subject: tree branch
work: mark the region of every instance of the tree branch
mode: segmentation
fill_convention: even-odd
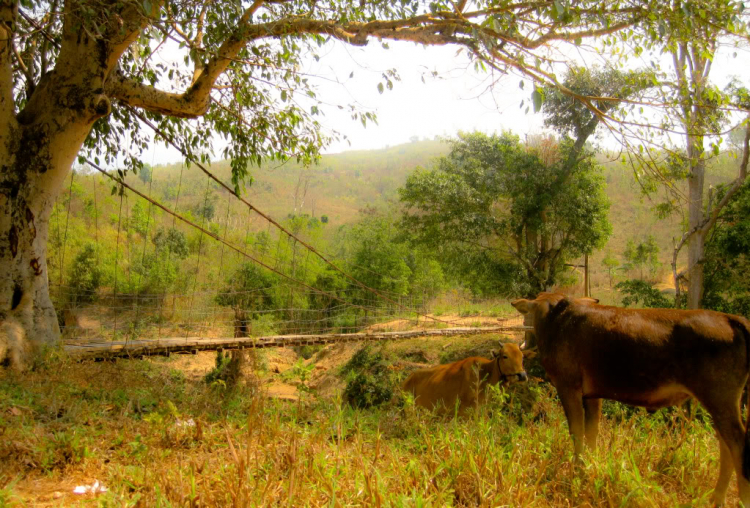
[[[219,77],[235,59],[241,50],[251,41],[267,38],[309,34],[327,35],[353,45],[366,45],[370,38],[406,41],[429,45],[440,45],[455,44],[466,46],[476,53],[480,51],[474,40],[476,30],[487,31],[469,20],[480,15],[475,12],[464,13],[461,17],[450,11],[427,14],[404,19],[363,22],[340,23],[334,20],[317,20],[299,17],[291,17],[267,23],[252,24],[252,16],[262,4],[263,0],[256,0],[243,14],[236,27],[210,60],[204,64],[198,64],[191,86],[184,93],[169,93],[131,80],[122,76],[117,76],[108,83],[106,89],[112,96],[130,105],[174,116],[190,118],[205,114],[210,100],[210,92]],[[534,48],[554,40],[568,40],[611,33],[638,20],[637,12],[631,19],[613,24],[609,28],[566,33],[549,32],[535,39],[519,35],[509,38],[505,36],[500,37],[522,47]],[[521,68],[518,62],[507,59],[516,68]]]

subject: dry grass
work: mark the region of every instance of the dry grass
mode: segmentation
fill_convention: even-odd
[[[718,446],[709,424],[702,417],[686,418],[682,410],[652,415],[614,405],[608,405],[597,452],[587,454],[580,468],[570,463],[572,448],[562,412],[551,388],[542,384],[531,387],[538,401],[522,420],[520,392],[494,394],[493,402],[465,421],[438,419],[407,405],[391,404],[378,409],[354,410],[337,398],[321,399],[304,392],[298,402],[288,403],[266,398],[255,378],[230,391],[186,377],[167,359],[153,362],[134,361],[76,364],[59,359],[21,378],[7,372],[0,377],[0,505],[69,506],[75,504],[117,506],[549,506],[706,506],[718,469]],[[97,497],[72,495],[74,485],[90,484],[97,478],[110,489]],[[394,350],[413,353],[418,342],[394,345]],[[436,342],[425,354],[433,355],[443,347]],[[196,426],[179,424],[192,418]],[[735,491],[728,502],[736,504]]]

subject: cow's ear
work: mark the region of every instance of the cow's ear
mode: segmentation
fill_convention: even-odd
[[[600,300],[596,298],[588,297],[582,297],[578,299],[578,300],[582,302],[593,303],[599,303]]]
[[[532,302],[526,299],[518,299],[510,303],[516,310],[522,314],[526,314],[530,311]]]
[[[492,359],[495,359],[500,355],[499,351],[494,351],[494,349],[491,353]]]
[[[538,356],[538,349],[535,347],[531,349],[523,349],[522,352],[524,359],[526,359],[530,360]]]

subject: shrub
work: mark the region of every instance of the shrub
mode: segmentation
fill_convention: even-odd
[[[341,373],[346,376],[347,382],[344,392],[344,398],[350,405],[360,408],[367,408],[383,404],[391,399],[398,381],[398,377],[389,367],[393,361],[382,348],[375,352],[369,345],[356,352],[350,360],[341,368]]]
[[[639,305],[650,308],[669,308],[673,307],[672,302],[663,295],[652,284],[642,280],[632,279],[618,283],[614,288],[620,291],[625,295],[622,301],[623,306]]]
[[[96,247],[95,244],[89,243],[77,254],[69,270],[68,277],[70,289],[69,290],[68,300],[72,307],[76,307],[79,303],[89,303],[95,301],[97,297],[97,293],[102,281],[102,273],[97,261]]]
[[[222,385],[228,389],[233,389],[237,384],[241,376],[242,368],[245,362],[245,358],[243,352],[239,351],[232,351],[231,354],[225,354],[219,350],[216,355],[215,366],[204,378],[205,382],[210,385],[217,384]]]

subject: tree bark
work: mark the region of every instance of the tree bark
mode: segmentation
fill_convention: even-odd
[[[89,126],[72,126],[54,134],[51,120],[28,126],[19,125],[15,128],[2,133],[0,180],[0,265],[3,269],[0,273],[0,319],[4,332],[0,332],[0,361],[18,369],[23,369],[30,354],[46,346],[54,345],[60,337],[58,320],[50,298],[47,262],[47,244],[50,215],[64,178],[88,132]]]
[[[700,309],[703,291],[703,263],[705,239],[707,231],[703,230],[702,226],[704,221],[703,200],[703,192],[705,173],[705,162],[701,155],[697,155],[698,159],[694,159],[689,180],[689,206],[688,229],[695,232],[690,236],[688,243],[688,283],[687,308],[692,309]]]
[[[62,72],[52,71],[40,80],[31,99],[21,113],[4,117],[0,123],[0,264],[3,268],[0,272],[0,363],[22,370],[31,354],[58,342],[60,333],[57,317],[50,299],[47,263],[47,243],[50,216],[64,180],[94,122],[111,111],[109,99],[97,90],[91,91],[90,83],[101,79],[100,73],[94,72],[88,56],[81,54],[80,61],[70,58],[71,67]]]

